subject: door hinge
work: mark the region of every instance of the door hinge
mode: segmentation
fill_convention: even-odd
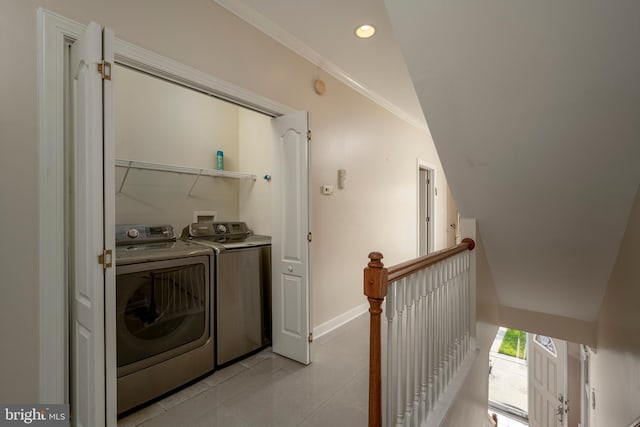
[[[312,234],[310,231],[307,236],[308,243],[309,242],[313,241],[312,240]]]
[[[311,131],[309,130],[307,130],[307,141],[310,142],[311,140]]]
[[[99,264],[103,265],[104,270],[105,269],[113,267],[112,266],[112,250],[108,250],[104,249],[102,255],[101,253],[98,257]]]
[[[105,80],[111,80],[111,75],[112,67],[111,63],[108,62],[103,60],[97,64],[98,70],[98,71],[101,75],[104,81]]]
[[[311,333],[309,333],[308,338],[308,342],[311,343],[313,342],[313,334]]]

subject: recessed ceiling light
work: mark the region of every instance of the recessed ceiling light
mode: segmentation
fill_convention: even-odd
[[[357,37],[364,39],[372,37],[375,34],[376,30],[372,25],[366,24],[360,26],[356,28],[355,33]]]

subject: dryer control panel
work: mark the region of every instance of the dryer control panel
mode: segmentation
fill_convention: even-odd
[[[211,223],[193,223],[189,225],[185,231],[188,231],[188,236],[191,238],[219,238],[226,239],[243,240],[252,234],[246,223],[242,222],[213,222]]]

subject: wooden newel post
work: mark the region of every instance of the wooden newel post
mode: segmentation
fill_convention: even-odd
[[[371,252],[369,256],[370,261],[364,271],[364,293],[368,298],[370,306],[370,353],[369,376],[369,426],[382,427],[381,376],[381,322],[382,304],[387,293],[387,284],[388,273],[381,260],[383,259],[383,255],[378,252]]]

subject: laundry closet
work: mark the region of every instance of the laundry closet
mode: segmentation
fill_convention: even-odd
[[[270,117],[190,88],[122,66],[115,66],[113,72],[115,108],[115,144],[116,293],[116,309],[118,413],[123,413],[269,345],[271,337],[271,262],[272,194],[270,184],[272,153],[272,126]]]
[[[180,85],[117,64],[114,69],[115,126],[116,187],[116,223],[169,223],[179,231],[194,220],[194,212],[216,211],[215,221],[245,221],[256,234],[271,235],[271,188],[265,176],[271,174],[272,142],[271,118],[265,115]],[[192,175],[155,170],[126,169],[125,162],[130,160],[157,164],[160,170],[165,166],[180,166],[192,169]],[[198,169],[214,171],[216,167],[216,154],[219,150],[223,152],[224,172],[237,172],[241,174],[227,177],[198,176]]]

